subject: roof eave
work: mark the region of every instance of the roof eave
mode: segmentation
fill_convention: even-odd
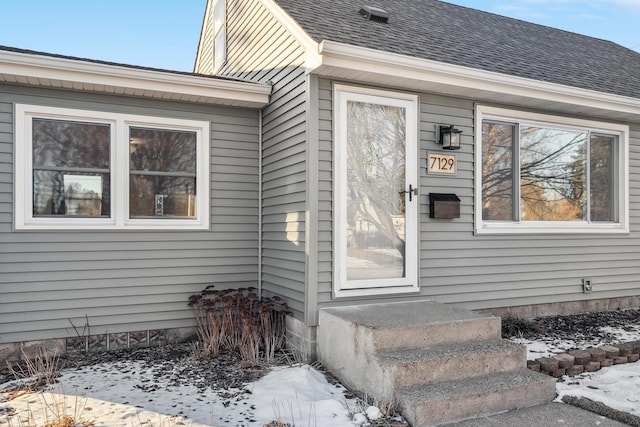
[[[9,51],[0,51],[0,83],[20,84],[34,86],[88,91],[100,93],[135,96],[195,103],[223,105],[256,108],[262,108],[268,103],[271,90],[269,85],[213,78],[209,77],[115,65],[103,64],[75,59],[61,58],[35,54]]]
[[[505,103],[524,107],[565,111],[571,113],[606,117],[617,120],[631,120],[640,122],[640,99],[611,94],[492,72],[433,61],[330,41],[324,41],[318,45],[322,63],[312,71],[317,74],[337,78],[355,79],[371,83],[469,98],[480,101]]]

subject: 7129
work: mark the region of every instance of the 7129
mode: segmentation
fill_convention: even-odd
[[[454,155],[437,154],[433,153],[429,153],[428,159],[429,169],[429,173],[451,174],[455,174],[456,164],[456,159]]]

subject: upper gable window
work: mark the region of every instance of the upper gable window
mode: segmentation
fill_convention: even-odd
[[[17,104],[16,109],[16,165],[22,165],[17,170],[15,180],[15,229],[209,229],[208,186],[209,166],[208,122],[137,116]]]
[[[628,126],[526,113],[487,107],[477,107],[477,139],[480,145],[476,151],[477,177],[476,233],[564,233],[587,232],[628,232],[628,148]]]
[[[226,27],[226,0],[214,0],[213,17],[214,23],[213,27],[214,39],[214,72],[218,72],[225,62],[227,54],[227,48],[226,44],[227,40]]]

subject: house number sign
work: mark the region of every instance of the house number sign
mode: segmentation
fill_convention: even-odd
[[[450,154],[444,154],[440,152],[428,152],[427,159],[427,174],[451,175],[455,175],[457,172],[457,160],[456,155]]]

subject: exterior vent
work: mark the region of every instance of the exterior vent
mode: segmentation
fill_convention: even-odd
[[[389,14],[384,10],[380,8],[365,5],[360,9],[359,14],[363,16],[366,19],[374,21],[383,23],[387,23],[389,18]]]

